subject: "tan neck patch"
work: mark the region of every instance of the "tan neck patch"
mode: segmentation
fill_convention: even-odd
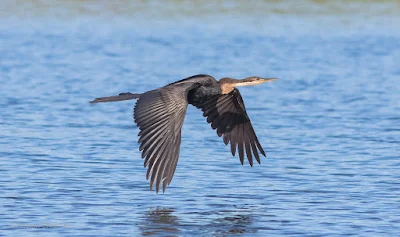
[[[233,91],[235,87],[233,85],[225,83],[224,83],[220,85],[222,94],[227,94]]]

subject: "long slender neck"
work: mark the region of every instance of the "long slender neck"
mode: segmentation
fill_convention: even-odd
[[[235,85],[233,84],[226,83],[222,83],[221,82],[220,87],[222,94],[227,94],[233,91],[235,87]]]
[[[219,82],[220,87],[222,94],[227,94],[233,91],[236,85],[240,80],[235,79],[231,78],[222,78]]]

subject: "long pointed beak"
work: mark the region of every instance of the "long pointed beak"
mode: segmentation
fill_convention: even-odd
[[[260,78],[259,79],[263,81],[261,82],[270,82],[275,81],[280,79],[278,78]]]

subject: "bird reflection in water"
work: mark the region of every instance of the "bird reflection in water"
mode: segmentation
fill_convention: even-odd
[[[183,213],[180,215],[184,215],[186,220],[190,217],[190,221],[186,223],[182,223],[179,219],[174,210],[170,208],[161,208],[159,207],[154,209],[150,209],[143,218],[143,222],[139,226],[142,236],[179,236],[188,233],[199,235],[226,236],[227,235],[240,235],[248,233],[256,233],[257,229],[252,226],[253,218],[249,210],[242,209],[230,210],[221,210],[213,212],[199,212]]]
[[[236,215],[228,216],[216,219],[214,223],[210,226],[212,226],[216,227],[212,234],[224,236],[227,235],[238,235],[248,233],[254,233],[257,231],[256,229],[251,227],[252,219],[253,218],[249,215],[243,214],[234,214]]]
[[[142,236],[152,236],[156,235],[167,236],[177,236],[180,232],[179,228],[179,224],[177,216],[173,215],[174,210],[169,208],[161,208],[157,207],[159,208],[151,209],[148,211],[143,219],[144,223],[140,224],[139,229],[141,228]]]

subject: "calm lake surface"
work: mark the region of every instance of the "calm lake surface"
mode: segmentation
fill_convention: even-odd
[[[369,2],[355,1],[336,1],[332,3],[301,1],[296,8],[291,1],[261,2],[252,7],[239,1],[218,1],[217,5],[175,1],[164,4],[160,1],[110,4],[91,1],[68,1],[58,4],[52,1],[25,1],[19,5],[8,1],[0,15],[0,236],[283,236],[398,236],[400,228],[400,7],[396,1]],[[140,93],[198,73],[210,74],[218,79],[226,76],[240,78],[252,75],[279,77],[279,81],[254,87],[240,88],[249,116],[267,155],[258,166],[242,165],[205,121],[200,110],[189,106],[183,129],[180,158],[173,181],[164,194],[150,191],[137,142],[138,130],[132,119],[133,101],[92,105],[87,102],[94,98],[128,91]]]

